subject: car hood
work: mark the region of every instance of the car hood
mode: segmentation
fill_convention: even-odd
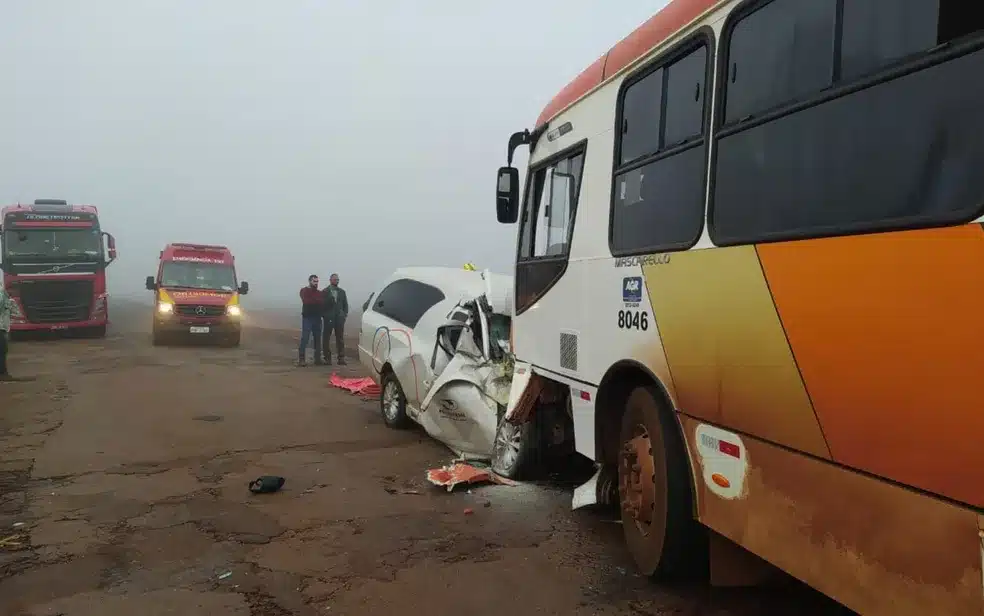
[[[161,289],[162,298],[167,298],[174,303],[185,304],[208,305],[224,305],[229,304],[236,294],[232,292],[178,289],[167,289]]]

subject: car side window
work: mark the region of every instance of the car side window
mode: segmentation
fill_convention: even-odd
[[[372,292],[365,302],[364,303],[362,307],[362,311],[365,312],[368,310],[369,306],[372,301],[374,296],[375,296],[375,292]]]
[[[373,306],[373,311],[384,315],[410,328],[415,327],[424,313],[439,302],[445,299],[444,294],[436,287],[410,279],[399,279],[392,282],[380,292]]]

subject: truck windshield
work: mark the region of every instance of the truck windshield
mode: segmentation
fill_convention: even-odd
[[[65,229],[50,228],[38,229],[14,229],[5,231],[3,235],[3,251],[5,259],[17,260],[27,258],[39,258],[49,260],[98,260],[102,258],[103,250],[101,233],[97,227],[81,229],[77,228]]]
[[[236,289],[236,278],[234,269],[231,265],[188,262],[166,262],[163,266],[161,276],[161,285],[165,287],[181,287],[198,289],[217,290],[232,292]]]

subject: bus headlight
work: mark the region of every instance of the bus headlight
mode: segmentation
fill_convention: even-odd
[[[174,305],[172,303],[164,302],[159,302],[157,308],[158,314],[168,314],[172,313],[174,309]]]
[[[240,317],[242,313],[241,307],[238,305],[229,305],[226,309],[226,314],[231,317]]]

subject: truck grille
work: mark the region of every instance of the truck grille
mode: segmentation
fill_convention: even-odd
[[[50,280],[39,280],[35,281],[23,281],[18,286],[22,303],[27,320],[32,323],[51,323],[85,321],[90,318],[93,295],[93,281],[85,280],[58,281]]]
[[[207,306],[188,304],[179,304],[175,306],[175,310],[178,315],[193,317],[216,317],[224,315],[226,310],[225,306]]]

